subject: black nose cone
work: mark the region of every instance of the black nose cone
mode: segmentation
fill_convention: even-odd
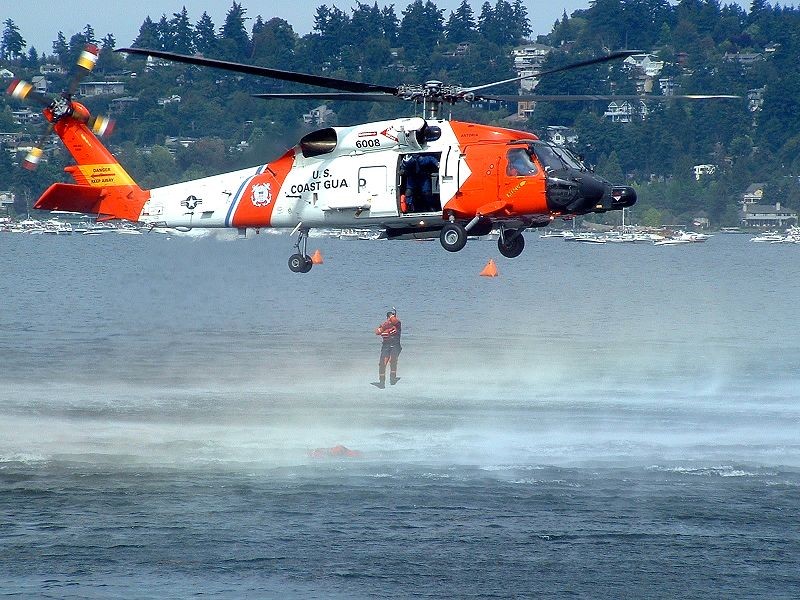
[[[637,196],[635,191],[632,187],[622,186],[614,186],[612,189],[612,209],[619,210],[632,206],[637,202]]]

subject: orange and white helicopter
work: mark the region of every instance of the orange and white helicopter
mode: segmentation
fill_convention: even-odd
[[[15,81],[8,90],[14,98],[39,101],[50,127],[61,139],[77,164],[65,168],[76,183],[53,183],[36,202],[33,208],[94,214],[100,219],[124,219],[156,227],[189,228],[286,228],[299,235],[288,265],[293,272],[309,272],[313,263],[306,250],[309,229],[340,227],[374,228],[390,239],[438,238],[446,251],[461,251],[470,236],[482,235],[499,228],[498,251],[512,259],[524,250],[524,229],[546,225],[554,218],[623,209],[637,202],[633,188],[613,185],[591,171],[568,150],[545,142],[528,132],[444,119],[441,114],[443,105],[464,101],[519,98],[483,95],[484,89],[526,79],[522,77],[466,88],[430,81],[423,85],[391,87],[140,48],[125,48],[118,51],[336,89],[341,92],[256,95],[265,98],[314,98],[379,101],[400,99],[422,101],[425,115],[342,127],[327,127],[309,133],[277,160],[255,167],[146,190],[139,187],[97,137],[110,127],[107,119],[90,117],[89,111],[72,97],[79,79],[96,64],[98,49],[90,44],[78,60],[79,69],[68,91],[53,100],[35,92],[27,82]],[[537,79],[556,72],[624,58],[637,51],[621,51],[536,74]],[[42,152],[36,147],[26,159],[26,166],[34,167]]]

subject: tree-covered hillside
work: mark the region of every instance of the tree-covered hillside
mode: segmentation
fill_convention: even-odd
[[[223,23],[214,23],[207,14],[144,15],[135,45],[381,84],[419,83],[432,79],[467,86],[515,77],[511,49],[533,41],[554,48],[543,67],[547,69],[622,48],[639,48],[664,64],[654,81],[657,95],[660,79],[669,80],[677,92],[740,94],[740,100],[647,102],[647,114],[622,123],[603,117],[609,102],[539,103],[528,121],[509,121],[515,106],[454,106],[452,117],[526,129],[543,136],[547,125],[570,126],[578,137],[577,150],[607,178],[636,186],[640,197],[633,217],[651,224],[681,222],[704,214],[716,225],[736,224],[740,195],[753,181],[766,183],[767,200],[800,209],[800,153],[800,77],[797,66],[800,55],[800,11],[755,1],[748,12],[735,4],[722,5],[714,0],[683,0],[674,6],[666,0],[594,0],[587,8],[559,18],[548,35],[532,40],[526,7],[522,0],[485,2],[475,11],[467,0],[448,15],[429,0],[417,0],[398,15],[392,6],[354,2],[348,10],[322,4],[316,9],[313,32],[300,37],[286,20],[250,13],[243,3],[233,2]],[[0,40],[0,66],[30,81],[44,63],[64,66],[66,74],[49,74],[50,90],[66,89],[75,58],[87,41],[100,45],[102,54],[92,79],[124,82],[126,102],[112,102],[113,97],[97,96],[84,99],[94,113],[114,113],[118,128],[108,142],[134,178],[144,186],[153,186],[273,160],[313,126],[302,119],[319,101],[265,101],[252,98],[251,93],[309,91],[301,86],[215,70],[171,64],[147,66],[142,58],[112,52],[116,45],[113,32],[97,33],[91,23],[69,39],[55,31],[52,47],[44,52],[26,46],[25,32],[6,19]],[[618,63],[576,70],[541,78],[536,94],[582,94],[637,93],[637,72]],[[0,188],[15,191],[21,206],[38,196],[52,181],[67,180],[61,170],[71,160],[54,143],[47,162],[32,174],[17,167],[10,152],[0,152]],[[413,114],[415,107],[409,103],[336,103],[331,105],[339,125]],[[24,107],[9,101],[0,106],[0,133],[26,132],[35,140],[44,129],[43,123],[16,125],[11,111]],[[695,181],[693,165],[715,164],[716,173]],[[494,93],[514,94],[514,85],[491,89]]]

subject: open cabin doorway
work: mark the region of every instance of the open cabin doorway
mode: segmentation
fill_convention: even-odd
[[[429,153],[410,153],[401,155],[398,162],[398,185],[400,210],[401,214],[424,214],[441,212],[440,179],[440,166],[441,152],[433,152]]]

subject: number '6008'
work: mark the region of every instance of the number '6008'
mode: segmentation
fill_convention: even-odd
[[[369,148],[380,147],[380,140],[376,139],[367,139],[363,140],[357,140],[355,144],[357,148]]]

